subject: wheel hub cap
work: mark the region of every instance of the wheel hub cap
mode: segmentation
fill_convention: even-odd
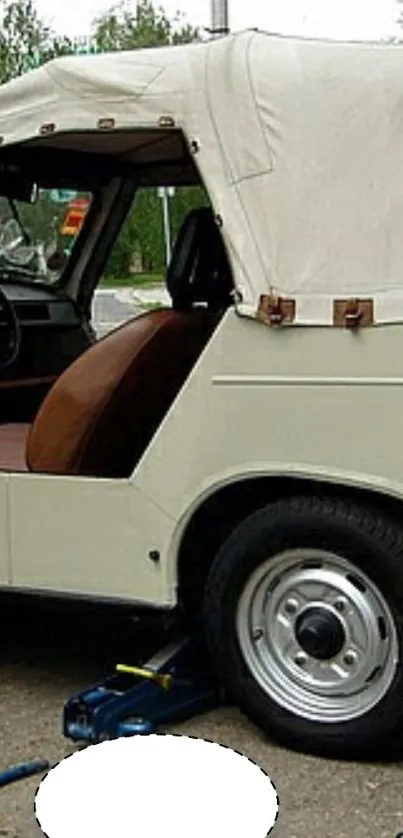
[[[241,653],[251,673],[264,692],[280,706],[300,717],[318,722],[339,723],[360,717],[379,703],[392,683],[399,658],[399,647],[394,619],[387,603],[374,582],[343,557],[320,550],[299,549],[287,551],[267,560],[251,575],[240,597],[236,617],[236,627]]]
[[[328,660],[337,656],[344,647],[346,637],[343,625],[340,618],[329,609],[322,607],[310,607],[301,613],[296,622],[295,635],[297,642],[306,654],[318,660]]]

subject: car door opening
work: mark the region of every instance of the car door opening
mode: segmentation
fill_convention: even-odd
[[[115,330],[89,348],[61,374],[44,399],[32,424],[0,425],[0,469],[25,470],[41,473],[120,479],[129,477],[182,388],[226,310],[232,303],[232,277],[224,246],[213,212],[209,207],[191,211],[186,217],[178,236],[166,278],[173,306],[144,313]]]

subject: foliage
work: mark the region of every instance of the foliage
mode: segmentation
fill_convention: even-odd
[[[41,192],[39,201],[32,205],[18,204],[18,213],[24,227],[29,234],[33,243],[38,243],[43,242],[47,243],[55,238],[63,216],[66,210],[64,206],[62,215],[61,207],[53,204],[49,200],[46,192]],[[13,218],[9,203],[6,199],[0,197],[0,224],[2,228]]]
[[[43,63],[56,56],[70,52],[72,47],[68,38],[55,36],[39,17],[33,0],[0,0],[0,84],[21,74],[32,66]]]
[[[133,252],[140,253],[143,261],[143,269],[151,274],[155,273],[159,274],[164,273],[166,265],[164,232],[161,200],[158,196],[156,189],[142,189],[138,194],[133,207],[121,231],[108,264],[106,273],[111,277],[124,277],[129,275]],[[191,209],[206,205],[208,198],[201,188],[180,188],[170,202],[170,209],[172,237],[174,241],[184,217]]]
[[[183,22],[182,16],[178,14],[173,20],[168,18],[163,8],[154,6],[151,0],[139,0],[134,11],[130,3],[124,2],[112,8],[105,14],[94,22],[93,40],[98,50],[105,52],[112,51],[164,46],[172,44],[188,43],[199,38],[198,30]]]

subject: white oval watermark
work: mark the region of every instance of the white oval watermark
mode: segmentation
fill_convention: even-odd
[[[245,838],[267,838],[277,820],[279,805],[276,789],[267,774],[249,758],[222,745],[207,740],[177,735],[154,734],[149,736],[136,736],[104,742],[74,753],[53,767],[39,785],[35,799],[35,814],[39,826],[47,838],[132,838]]]

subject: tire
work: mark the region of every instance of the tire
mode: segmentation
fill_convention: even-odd
[[[402,754],[403,714],[403,531],[383,514],[346,502],[326,498],[298,497],[273,503],[244,520],[222,546],[209,573],[204,595],[203,626],[211,663],[228,696],[258,727],[288,747],[323,757],[350,759],[379,759]]]

